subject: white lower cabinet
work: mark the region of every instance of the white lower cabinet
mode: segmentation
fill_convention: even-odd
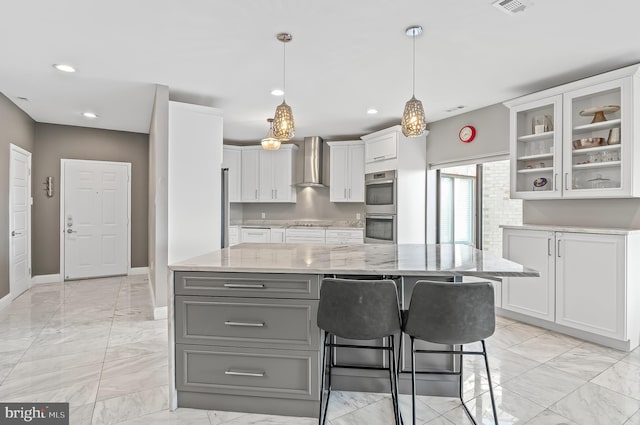
[[[270,243],[270,234],[271,230],[267,228],[241,228],[241,243]]]
[[[239,226],[229,226],[228,229],[228,242],[229,246],[231,246],[236,245],[240,243],[240,230]]]
[[[283,228],[271,228],[270,241],[272,243],[284,243],[285,241],[285,229]]]
[[[556,278],[556,323],[617,339],[625,339],[625,286],[626,262],[625,236],[566,233],[557,233]]]
[[[364,243],[364,235],[363,230],[347,229],[326,229],[325,240],[327,244],[360,244]]]
[[[542,276],[533,278],[507,278],[502,286],[502,308],[546,320],[553,321],[555,316],[554,254],[554,232],[505,229],[503,235],[503,251],[508,259],[539,271]]]
[[[541,276],[537,278],[509,278],[504,280],[502,287],[502,309],[550,322],[582,333],[575,334],[603,344],[627,350],[638,347],[640,336],[640,290],[637,286],[640,270],[637,259],[640,254],[640,235],[636,232],[619,231],[608,234],[585,231],[560,231],[505,228],[503,234],[503,250],[505,258],[540,271]]]
[[[321,244],[325,244],[325,229],[308,229],[292,228],[288,228],[285,233],[286,237],[286,243],[306,243]]]

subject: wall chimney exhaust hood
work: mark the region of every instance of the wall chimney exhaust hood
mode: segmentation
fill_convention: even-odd
[[[317,136],[305,137],[303,145],[304,152],[303,173],[303,180],[295,186],[302,187],[326,187],[322,182],[322,170],[323,148],[323,139]]]

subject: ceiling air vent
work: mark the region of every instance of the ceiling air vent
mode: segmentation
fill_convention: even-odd
[[[524,3],[518,0],[498,0],[494,2],[493,1],[492,5],[503,12],[512,15],[518,12],[524,11],[526,7]]]

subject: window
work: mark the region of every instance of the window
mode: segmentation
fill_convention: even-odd
[[[440,169],[440,218],[439,223],[440,227],[439,236],[440,243],[455,243],[475,245],[476,221],[476,165]]]
[[[498,256],[502,257],[502,230],[499,225],[522,225],[522,200],[510,199],[510,169],[508,160],[501,160],[469,165],[444,168],[438,169],[438,189],[439,193],[438,204],[438,243],[454,243],[467,244],[490,252]]]

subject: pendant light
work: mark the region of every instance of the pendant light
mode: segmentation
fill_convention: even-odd
[[[415,98],[415,38],[421,34],[422,34],[423,30],[421,26],[411,26],[405,30],[406,35],[413,38],[413,90],[412,98],[406,102],[401,124],[402,128],[402,133],[407,137],[417,137],[422,135],[426,129],[426,119],[424,109],[421,101]]]
[[[286,74],[286,44],[292,40],[292,35],[288,33],[279,33],[276,38],[283,43],[283,102],[276,109],[273,121],[273,135],[282,141],[289,141],[294,135],[295,129],[295,125],[291,107],[287,105],[285,100],[286,92],[285,84]]]
[[[278,150],[281,145],[281,140],[275,137],[273,130],[273,121],[272,117],[267,119],[270,125],[268,136],[261,141],[262,148],[266,150]]]

